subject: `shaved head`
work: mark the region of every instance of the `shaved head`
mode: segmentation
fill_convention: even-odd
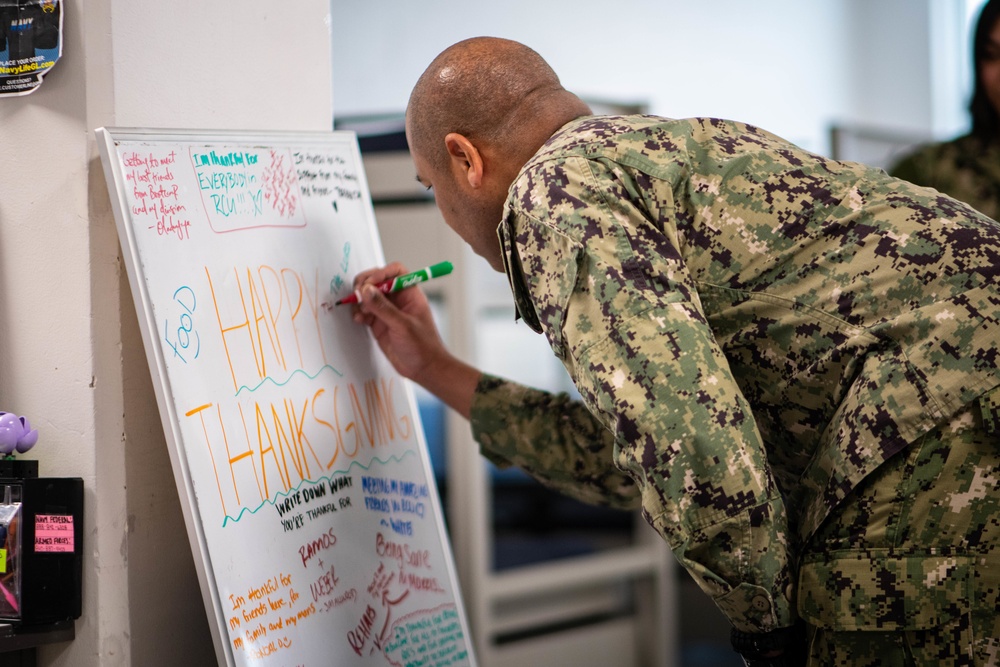
[[[460,133],[476,144],[494,148],[523,164],[554,131],[570,120],[590,113],[589,108],[578,98],[564,89],[554,71],[535,51],[517,42],[493,37],[477,37],[460,42],[443,51],[428,67],[413,89],[407,109],[408,132],[411,150],[418,153],[435,169],[441,168],[448,159],[443,140],[448,133]]]
[[[536,52],[515,41],[481,36],[454,44],[433,60],[412,90],[406,114],[406,135],[419,182],[435,192],[435,201],[446,223],[497,271],[504,271],[502,253],[497,233],[509,188],[523,166],[559,128],[576,118],[592,113],[578,97],[563,89],[556,74]]]

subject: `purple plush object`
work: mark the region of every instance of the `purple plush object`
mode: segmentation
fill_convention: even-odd
[[[24,453],[37,443],[38,435],[37,429],[32,429],[27,418],[22,416],[20,417],[11,413],[0,412],[0,454],[11,455],[15,450],[19,453]]]

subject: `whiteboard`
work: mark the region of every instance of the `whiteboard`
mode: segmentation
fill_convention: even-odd
[[[96,134],[180,498],[220,664],[269,666],[390,665],[397,667],[473,665],[470,637],[412,388],[384,359],[365,327],[353,323],[348,307],[331,307],[332,300],[349,293],[354,273],[385,263],[355,134],[351,132],[266,134],[100,128]]]

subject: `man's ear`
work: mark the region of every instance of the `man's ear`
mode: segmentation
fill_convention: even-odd
[[[453,169],[468,181],[471,188],[478,189],[482,185],[484,165],[482,155],[476,146],[466,136],[456,133],[450,133],[445,136],[445,143]]]

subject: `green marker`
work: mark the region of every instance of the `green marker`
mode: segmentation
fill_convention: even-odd
[[[383,293],[387,294],[399,291],[428,280],[446,275],[452,272],[453,266],[451,262],[444,261],[417,271],[411,272],[377,284],[376,288]],[[335,302],[335,305],[358,303],[360,295],[356,292]]]

